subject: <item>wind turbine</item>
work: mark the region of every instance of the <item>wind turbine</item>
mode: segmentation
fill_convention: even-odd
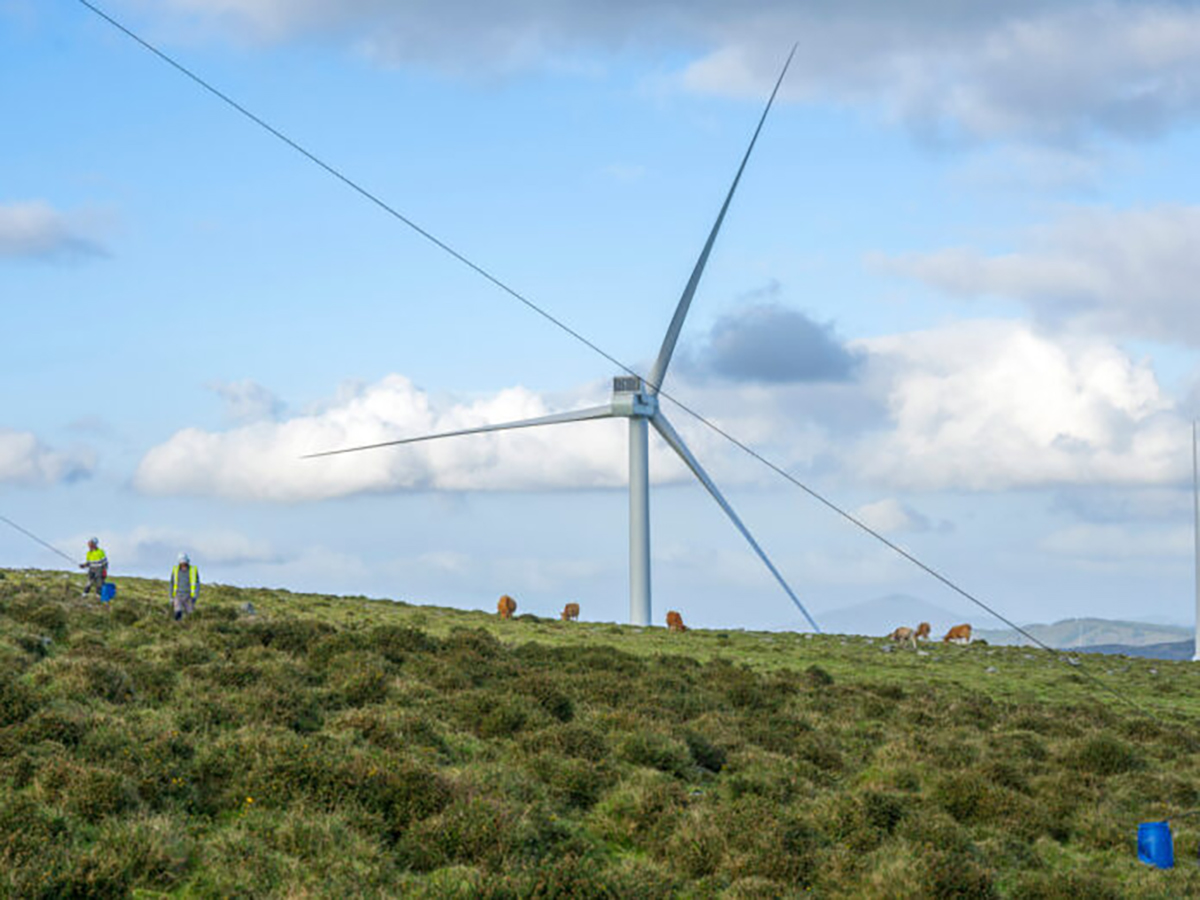
[[[314,458],[469,435],[607,418],[626,418],[629,422],[630,572],[630,623],[643,626],[651,624],[651,603],[648,430],[651,425],[666,442],[677,453],[734,524],[815,631],[821,630],[661,410],[658,396],[672,358],[685,319],[726,214],[759,135],[796,50],[793,48],[776,82],[720,211],[683,291],[650,374],[645,380],[633,374],[614,377],[612,399],[608,404],[558,414],[311,454],[304,458]]]
[[[1194,516],[1194,539],[1195,593],[1196,617],[1194,639],[1194,650],[1193,661],[1200,661],[1200,463],[1198,463],[1197,432],[1197,423],[1194,419],[1192,428],[1193,446],[1193,494]]]

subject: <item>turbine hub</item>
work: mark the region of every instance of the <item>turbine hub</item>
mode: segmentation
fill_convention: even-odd
[[[638,418],[651,418],[658,412],[658,396],[646,392],[641,378],[635,376],[619,376],[614,378],[613,387],[612,409],[615,416]]]

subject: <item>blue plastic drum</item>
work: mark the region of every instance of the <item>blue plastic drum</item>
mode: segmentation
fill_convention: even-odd
[[[100,600],[105,603],[109,602],[115,597],[116,591],[116,585],[111,582],[106,582],[101,589]]]
[[[1164,869],[1172,868],[1174,864],[1173,843],[1169,821],[1139,823],[1138,831],[1138,857],[1140,861]]]

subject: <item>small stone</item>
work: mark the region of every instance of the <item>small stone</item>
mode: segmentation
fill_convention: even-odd
[[[915,655],[922,657],[926,657],[931,656],[929,652],[922,650],[918,650]]]
[[[990,666],[985,669],[986,673],[993,674],[999,670],[994,666]]]
[[[886,645],[880,648],[881,652],[885,653],[889,653],[893,652],[893,647],[889,645]]]

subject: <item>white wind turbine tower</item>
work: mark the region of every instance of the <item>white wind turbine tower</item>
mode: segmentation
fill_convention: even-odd
[[[1195,605],[1196,620],[1195,624],[1193,661],[1200,661],[1200,463],[1198,463],[1197,432],[1197,424],[1194,419],[1192,432],[1193,442],[1193,485],[1194,527]]]
[[[636,625],[651,624],[648,428],[652,426],[701,482],[737,528],[815,631],[821,629],[766,555],[666,417],[659,403],[659,394],[687,314],[713,246],[739,182],[793,56],[789,55],[763,112],[731,186],[678,303],[654,364],[646,381],[632,374],[614,377],[612,402],[601,406],[528,419],[311,454],[311,458],[468,435],[605,418],[625,418],[629,420],[630,572],[630,623]]]

